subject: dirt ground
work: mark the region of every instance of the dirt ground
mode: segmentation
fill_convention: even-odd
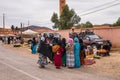
[[[101,59],[95,59],[96,63],[92,65],[85,65],[81,67],[81,71],[88,72],[97,73],[102,74],[108,76],[116,77],[116,78],[120,79],[120,49],[114,50],[116,49],[112,50],[110,53],[110,56],[104,57],[99,58]],[[31,54],[30,48],[27,47],[29,46],[25,46],[18,48],[14,48],[13,45],[4,45],[4,47],[11,49],[17,52],[18,53],[27,54],[31,55],[36,58],[38,58],[38,54],[34,55]]]
[[[111,51],[110,54],[110,56],[105,57],[101,57],[101,59],[95,59],[96,63],[92,65],[88,65],[84,67],[87,67],[88,70],[91,70],[100,73],[98,74],[102,74],[114,77],[118,77],[120,80],[120,51]]]

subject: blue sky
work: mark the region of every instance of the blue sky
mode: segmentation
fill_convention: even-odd
[[[50,20],[53,13],[54,12],[58,13],[59,15],[59,0],[0,0],[0,27],[2,27],[2,17],[3,13],[5,13],[6,25],[7,28],[10,28],[11,25],[14,25],[19,27],[21,22],[24,23],[24,26],[27,26],[29,20],[30,25],[46,26],[47,27],[52,28],[52,24],[53,25]],[[80,16],[86,13],[88,13],[92,11],[106,7],[110,5],[117,4],[115,3],[120,3],[120,0],[66,0],[69,7],[74,9],[77,14],[81,17],[81,22],[79,23],[85,23],[83,22],[89,21],[93,23],[94,24],[114,23],[120,16],[120,4],[115,6],[108,8],[88,15]],[[93,8],[95,7],[109,2],[113,2],[111,4],[99,7],[100,8]]]

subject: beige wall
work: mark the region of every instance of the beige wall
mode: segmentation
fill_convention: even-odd
[[[94,28],[92,29],[95,33],[103,38],[111,41],[114,48],[115,47],[120,48],[120,27],[116,27],[118,28]],[[59,30],[61,31],[57,31],[60,35],[61,33],[61,36],[67,39],[69,38],[69,33],[72,31],[70,30]],[[80,29],[75,29],[74,32],[79,32],[82,30]],[[84,30],[83,28],[82,31]]]
[[[112,43],[113,47],[119,47],[120,49],[120,28],[107,28],[105,29],[95,29],[94,32],[102,37],[102,38],[110,40]]]

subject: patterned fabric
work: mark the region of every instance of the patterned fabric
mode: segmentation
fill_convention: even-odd
[[[51,48],[52,48],[50,45],[45,43],[46,42],[41,41],[41,42],[38,48],[38,53],[39,53],[47,57],[52,61],[53,61]]]
[[[73,51],[74,49],[73,44],[68,43],[66,46],[66,52],[67,56],[66,57],[66,61],[67,67],[74,67],[74,56]]]
[[[67,66],[68,67],[74,67],[74,54],[67,54],[67,60],[66,58]]]
[[[39,59],[37,63],[40,65],[47,65],[48,64],[47,59],[47,57],[43,56],[45,55],[39,54]]]
[[[73,50],[74,50],[73,44],[68,43],[66,46],[66,53],[69,54],[73,54]]]
[[[93,59],[84,59],[85,65],[91,65],[95,63],[95,60]]]

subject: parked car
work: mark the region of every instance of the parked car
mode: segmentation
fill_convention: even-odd
[[[85,45],[89,45],[93,47],[96,46],[99,50],[101,48],[103,44],[106,45],[110,45],[108,46],[112,47],[112,43],[108,40],[105,40],[99,36],[95,34],[91,35],[87,35],[83,37],[83,42]]]
[[[58,33],[52,32],[45,32],[41,33],[41,38],[42,36],[47,37],[53,37],[60,38],[62,36]]]

